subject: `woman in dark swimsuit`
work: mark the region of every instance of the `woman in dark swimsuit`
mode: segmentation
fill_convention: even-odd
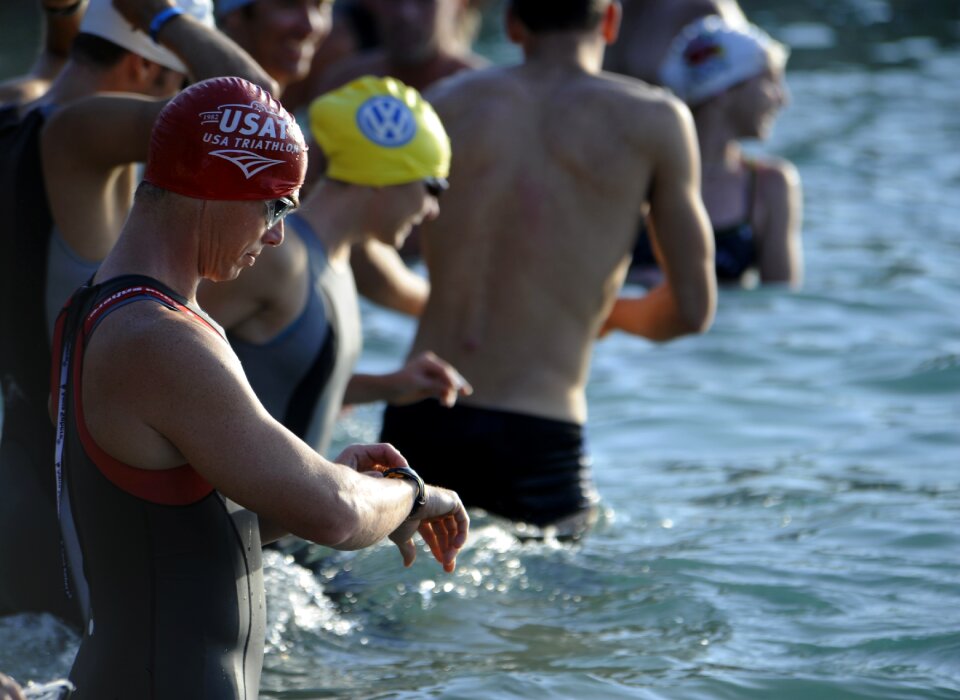
[[[741,150],[741,140],[767,138],[779,111],[789,101],[783,78],[787,49],[754,26],[732,27],[717,17],[707,17],[688,26],[674,42],[661,70],[662,82],[690,105],[696,124],[702,164],[702,197],[715,232],[717,278],[720,282],[748,285],[756,273],[762,283],[784,283],[796,288],[802,281],[801,219],[802,197],[799,176],[791,162],[775,157],[747,158]],[[650,278],[650,266],[656,264],[654,251],[644,231],[640,233],[630,278],[646,283]]]

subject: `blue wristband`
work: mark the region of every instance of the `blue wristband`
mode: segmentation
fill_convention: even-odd
[[[149,28],[149,35],[153,42],[159,44],[158,37],[158,33],[167,22],[177,16],[184,14],[184,10],[178,7],[170,7],[158,13],[151,22]]]

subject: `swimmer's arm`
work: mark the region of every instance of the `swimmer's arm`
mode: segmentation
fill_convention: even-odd
[[[659,137],[650,200],[650,233],[666,281],[643,297],[635,299],[618,299],[607,322],[608,326],[658,341],[665,341],[688,334],[705,332],[712,324],[716,303],[716,281],[714,269],[714,247],[709,221],[700,197],[700,165],[693,121],[688,109],[675,100],[669,99],[652,125]]]
[[[239,76],[263,87],[274,95],[278,92],[276,83],[249,54],[216,28],[207,26],[189,14],[184,14],[163,24],[158,36],[159,42],[178,56],[189,69],[192,78],[196,81],[219,76]],[[135,26],[147,32],[153,19],[162,11],[175,5],[169,0],[113,0],[114,7]]]
[[[127,212],[117,207],[117,168],[145,160],[153,122],[163,105],[160,101],[138,96],[113,94],[94,96],[77,100],[57,110],[46,124],[41,135],[41,150],[45,183],[54,220],[64,240],[74,253],[88,260],[97,260],[105,257],[122,225]]]
[[[778,161],[776,166],[762,171],[762,184],[757,182],[768,205],[766,215],[758,233],[758,243],[760,255],[759,266],[762,283],[784,283],[793,288],[800,288],[803,278],[803,257],[801,237],[802,219],[802,189],[799,175],[795,167],[787,161]]]
[[[429,295],[429,281],[409,268],[394,248],[378,241],[369,240],[362,244],[355,245],[351,251],[351,264],[355,278],[358,292],[371,301],[386,308],[416,317],[421,315]]]
[[[105,172],[122,165],[146,161],[153,124],[166,101],[133,94],[104,93],[75,100],[55,111],[44,127],[41,141],[45,173],[62,174],[63,182],[52,182],[47,174],[48,190],[66,190],[85,183],[84,174]]]
[[[469,396],[474,390],[453,366],[428,351],[413,357],[398,371],[382,375],[364,374],[353,374],[345,391],[343,403],[348,405],[378,401],[385,401],[398,405],[406,404],[428,398],[436,398],[447,407],[453,406],[459,396]]]
[[[389,444],[349,446],[334,463],[324,458],[267,414],[244,377],[239,361],[220,338],[197,324],[161,308],[144,323],[118,327],[104,341],[110,348],[102,350],[103,373],[112,377],[108,391],[139,419],[178,450],[186,461],[228,498],[274,522],[290,533],[336,549],[356,549],[370,546],[418,521],[409,521],[413,490],[406,480],[372,478],[362,473],[377,466],[401,466],[407,462]],[[470,522],[454,493],[429,486],[420,526],[435,520],[450,528],[433,553],[447,567],[451,567],[457,552],[465,541]],[[85,364],[94,360],[96,341],[90,346]],[[406,561],[411,555],[409,547],[400,546]],[[110,327],[102,324],[97,336],[104,336]]]

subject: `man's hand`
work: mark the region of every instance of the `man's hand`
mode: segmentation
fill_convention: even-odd
[[[376,443],[374,444],[357,444],[351,445],[344,449],[334,461],[339,464],[345,465],[358,472],[379,472],[385,469],[395,467],[408,466],[407,461],[396,448],[387,443]]]
[[[466,542],[469,531],[469,517],[461,501],[455,492],[435,486],[427,485],[426,490],[426,502],[411,519],[406,521],[390,535],[390,539],[396,544],[401,553],[405,567],[411,566],[416,558],[416,546],[412,540],[414,532],[418,532],[429,547],[434,557],[448,574],[455,570],[457,555]]]
[[[391,376],[394,386],[393,394],[388,400],[394,404],[408,404],[427,398],[437,398],[445,406],[450,407],[454,405],[458,397],[472,395],[473,389],[463,376],[451,365],[431,352],[427,351],[409,360],[403,368]]]

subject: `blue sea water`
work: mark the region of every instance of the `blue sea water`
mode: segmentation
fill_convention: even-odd
[[[792,159],[803,177],[806,203],[804,233],[807,277],[803,290],[722,290],[716,323],[708,334],[660,346],[617,334],[598,343],[591,376],[588,438],[605,513],[583,545],[521,544],[490,518],[476,518],[474,534],[453,575],[445,575],[424,553],[409,571],[388,544],[357,553],[326,553],[317,576],[269,551],[267,574],[270,618],[262,697],[278,698],[619,699],[693,700],[826,698],[839,700],[960,698],[960,110],[960,45],[927,37],[902,36],[859,47],[868,59],[812,61],[821,43],[829,54],[839,43],[832,28],[813,19],[784,22],[778,30],[810,50],[798,51],[789,78],[793,100],[766,149]],[[48,617],[23,615],[0,619],[0,669],[25,679],[48,680],[68,672],[77,637]],[[413,330],[412,322],[367,305],[365,371],[389,370],[401,360]],[[338,432],[338,444],[377,438],[379,406],[348,413]],[[867,13],[889,3],[849,2]]]

